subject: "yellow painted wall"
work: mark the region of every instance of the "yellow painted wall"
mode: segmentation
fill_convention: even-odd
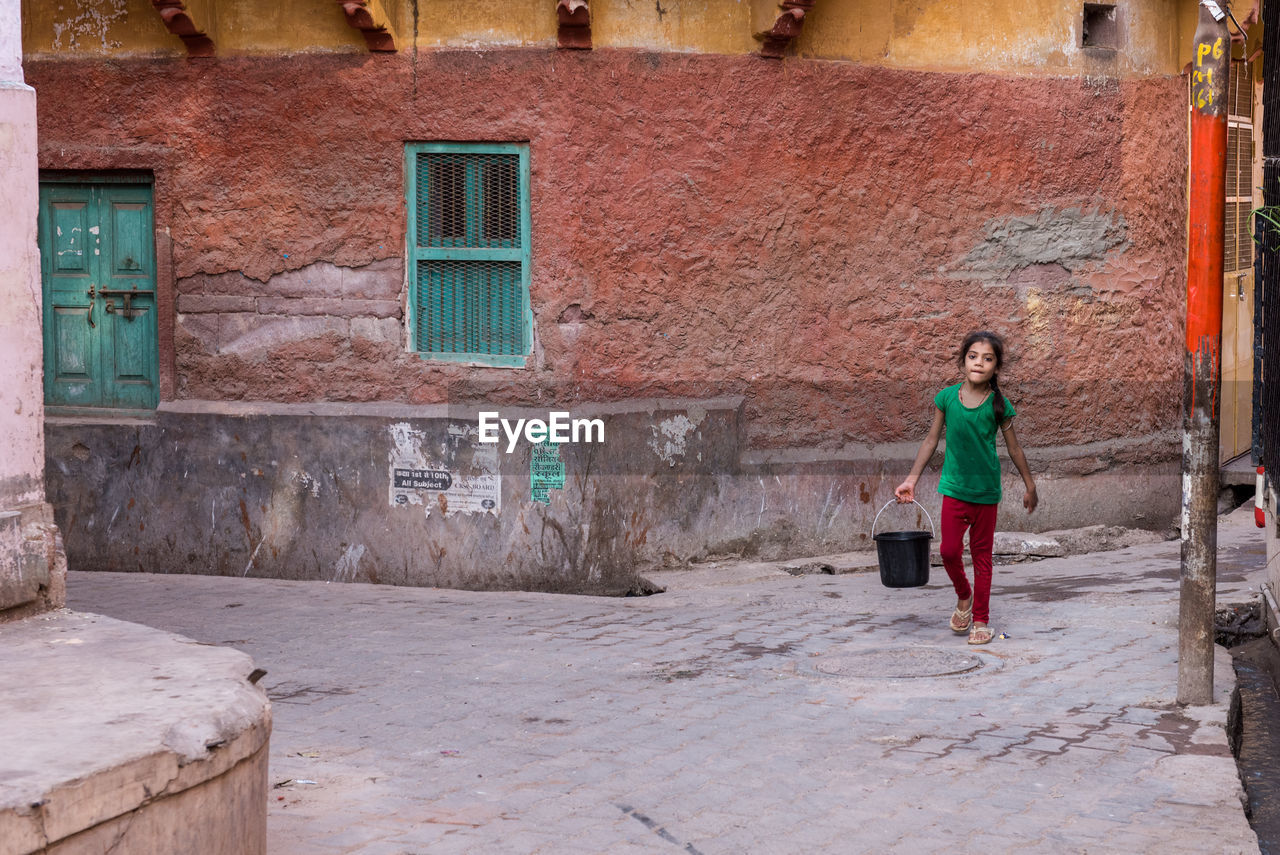
[[[181,39],[169,33],[150,0],[76,0],[70,3],[47,0],[22,0],[24,53],[30,56],[71,54],[81,56],[187,55]],[[317,50],[326,51],[366,51],[363,35],[349,26],[336,0],[184,0],[196,26],[213,40],[217,54],[270,53]],[[402,8],[411,11],[407,4],[395,0],[385,6],[393,22]]]
[[[792,50],[801,57],[862,62],[901,68],[1062,75],[1089,74],[1116,76],[1178,73],[1186,61],[1195,24],[1196,0],[1116,0],[1126,31],[1124,46],[1110,59],[1080,49],[1082,0],[819,0]],[[754,53],[760,47],[754,35],[769,27],[778,14],[777,0],[590,0],[593,41],[596,47],[732,54]],[[418,49],[555,46],[556,36],[555,0],[380,0],[383,15],[395,32],[400,50],[410,49],[416,28]],[[366,48],[360,33],[348,27],[336,0],[186,0],[198,24],[213,38],[219,55],[305,51],[361,51]],[[185,54],[181,42],[166,31],[149,0],[81,0],[74,2],[23,0],[24,48],[28,54],[124,55]]]
[[[1126,29],[1124,45],[1111,59],[1084,51],[1080,46],[1083,3],[1060,0],[913,0],[818,2],[795,46],[799,55],[816,58],[850,60],[906,68],[958,71],[991,70],[1017,73],[1142,75],[1178,73],[1185,62],[1179,51],[1190,51],[1190,33],[1194,31],[1195,0],[1115,0]],[[1192,22],[1184,44],[1179,10],[1185,7]]]
[[[553,48],[557,35],[556,0],[443,0],[417,0],[418,18],[418,45],[420,49],[447,47],[522,46],[539,45]],[[408,35],[412,32],[413,0],[388,0],[389,4],[401,6],[408,14],[409,26],[404,30]]]
[[[348,25],[337,3],[269,2],[206,2],[206,6],[213,7],[211,36],[217,49],[224,47],[237,51],[246,50],[272,52],[285,52],[318,48],[327,49],[356,49],[365,47],[362,35]]]
[[[168,33],[149,0],[83,0],[77,3],[60,3],[43,0],[23,0],[21,6],[24,54],[127,55],[142,53],[185,53],[180,42]]]
[[[747,0],[621,0],[595,0],[591,3],[593,44],[603,46],[730,54],[749,53],[759,48],[752,36],[752,3]]]

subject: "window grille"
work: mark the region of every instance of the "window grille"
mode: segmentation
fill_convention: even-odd
[[[1253,194],[1256,181],[1254,175],[1253,89],[1251,67],[1246,61],[1232,58],[1228,83],[1228,135],[1227,144],[1224,272],[1248,271],[1253,265],[1252,223],[1250,213],[1254,207]]]
[[[416,144],[408,147],[411,268],[411,321],[415,346],[425,357],[499,365],[522,366],[531,344],[531,318],[528,295],[529,244],[528,153],[524,144]]]

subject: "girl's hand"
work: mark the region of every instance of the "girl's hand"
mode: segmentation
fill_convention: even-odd
[[[1028,487],[1024,496],[1023,504],[1029,514],[1035,510],[1038,505],[1038,494],[1035,486],[1033,485]]]
[[[895,495],[899,503],[909,503],[914,501],[914,483],[909,480],[904,482],[896,488]]]

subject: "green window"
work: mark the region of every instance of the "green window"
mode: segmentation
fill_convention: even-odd
[[[420,143],[407,146],[410,296],[409,311],[413,346],[424,358],[523,367],[533,341],[529,294],[530,222],[528,146],[524,144]]]

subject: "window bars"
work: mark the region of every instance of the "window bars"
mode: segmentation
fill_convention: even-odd
[[[528,300],[529,214],[527,191],[527,149],[513,144],[423,144],[410,147],[412,252],[414,336],[415,348],[429,358],[464,359],[502,365],[520,365],[530,349],[531,329]]]

